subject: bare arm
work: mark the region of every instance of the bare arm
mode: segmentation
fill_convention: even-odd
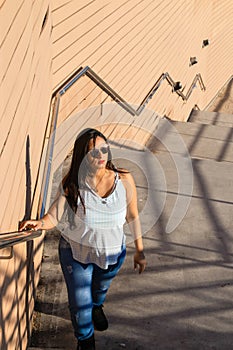
[[[129,226],[131,232],[134,238],[134,242],[136,250],[134,257],[134,267],[136,270],[139,265],[139,273],[145,271],[146,261],[143,250],[143,244],[141,228],[139,217],[137,202],[137,192],[134,180],[130,172],[122,175],[121,178],[126,190],[127,202],[127,209],[126,220]]]
[[[41,229],[45,230],[49,230],[55,228],[64,211],[66,199],[64,195],[58,194],[55,200],[51,206],[48,211],[41,219],[37,220],[27,220],[20,223],[19,230],[21,231],[29,229],[36,230],[36,231]]]

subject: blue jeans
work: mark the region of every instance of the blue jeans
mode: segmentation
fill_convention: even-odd
[[[73,258],[71,249],[69,243],[65,241],[65,239],[61,237],[59,244],[59,255],[61,267],[63,272],[67,288],[69,306],[72,324],[74,329],[75,337],[80,340],[86,339],[92,336],[94,329],[92,321],[92,311],[93,305],[99,306],[104,303],[107,292],[114,277],[115,277],[123,263],[126,255],[126,250],[124,249],[118,259],[117,263],[108,267],[108,269],[103,269],[92,263],[86,264],[81,263],[74,259]]]

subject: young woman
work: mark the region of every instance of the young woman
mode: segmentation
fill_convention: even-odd
[[[70,170],[63,180],[61,188],[54,202],[42,219],[38,220],[29,220],[21,223],[20,230],[31,228],[36,230],[43,229],[48,230],[57,226],[61,232],[61,236],[59,244],[59,258],[67,287],[70,313],[75,335],[78,340],[78,349],[95,349],[94,329],[102,331],[108,328],[108,322],[102,308],[108,290],[113,279],[121,268],[126,254],[125,238],[123,227],[126,219],[133,235],[136,251],[134,255],[134,269],[139,268],[139,274],[145,270],[146,262],[143,250],[143,245],[137,205],[137,197],[135,184],[131,175],[128,171],[116,168],[113,164],[111,158],[111,152],[106,137],[96,129],[86,129],[78,135],[74,147]]]

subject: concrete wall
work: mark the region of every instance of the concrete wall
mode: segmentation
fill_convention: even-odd
[[[164,72],[168,72],[174,80],[182,83],[185,95],[196,74],[200,73],[206,87],[205,93],[197,86],[186,103],[174,93],[165,80],[148,105],[148,110],[136,120],[120,110],[107,96],[86,77],[82,79],[63,97],[58,122],[59,130],[69,124],[69,129],[75,114],[79,123],[75,123],[75,133],[57,145],[64,151],[57,160],[57,165],[71,145],[77,131],[84,126],[98,126],[111,138],[133,139],[137,143],[144,143],[148,134],[147,129],[152,131],[156,124],[157,115],[167,115],[170,119],[186,120],[195,103],[202,109],[207,105],[232,75],[231,64],[233,50],[231,16],[233,9],[232,0],[192,0],[188,1],[178,0],[127,0],[112,1],[102,0],[34,0],[0,0],[0,7],[0,139],[1,165],[0,183],[1,203],[0,217],[1,233],[17,229],[18,221],[30,216],[36,217],[39,202],[40,184],[38,176],[48,123],[52,93],[81,66],[88,65],[127,101],[137,107],[160,75]],[[4,350],[25,349],[29,332],[33,306],[33,293],[38,280],[42,250],[42,240],[38,239],[31,243],[14,246],[12,259],[9,250],[0,251],[0,285],[1,289],[0,312],[1,331],[0,336],[0,348]],[[189,58],[196,55],[198,63],[193,66],[189,66]],[[208,38],[211,44],[203,49],[202,40]]]

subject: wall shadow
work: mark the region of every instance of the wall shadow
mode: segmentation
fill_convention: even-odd
[[[35,274],[39,272],[34,270],[34,256],[40,248],[40,245],[35,249],[33,240],[25,243],[26,251],[25,260],[23,257],[24,247],[18,250],[14,246],[12,251],[13,253],[8,262],[5,258],[5,262],[2,267],[12,264],[15,268],[5,274],[3,285],[1,286],[0,307],[0,321],[2,333],[1,349],[8,349],[16,338],[17,339],[14,348],[22,349],[23,343],[25,343],[25,339],[29,340],[31,328],[31,323],[32,313],[31,315],[32,304],[35,298]],[[26,141],[25,148],[25,194],[24,215],[22,220],[30,219],[31,215],[32,197],[31,171],[30,160],[30,138],[28,134]],[[9,298],[8,293],[12,293],[12,289],[13,285],[15,288],[14,298],[10,302],[12,307],[7,311],[9,307]],[[10,321],[11,327],[7,327]],[[24,328],[23,324],[27,324]],[[11,333],[9,333],[9,329],[11,329]]]
[[[217,112],[221,111],[222,108],[228,100],[232,95],[231,90],[233,87],[233,77],[228,84],[225,90],[224,91],[223,97],[220,100],[219,98],[219,102],[216,105],[213,110],[213,112]],[[217,114],[216,116],[215,123],[217,120]],[[223,111],[222,113],[224,113]]]
[[[31,311],[30,313],[31,297],[34,304],[35,298],[35,274],[34,269],[35,271],[34,262],[34,241],[32,240],[27,242],[26,243],[26,279],[25,302],[26,326],[28,338],[28,342],[30,338],[31,322]],[[26,189],[25,210],[25,214],[23,220],[27,220],[31,218],[32,201],[31,174],[30,150],[30,138],[28,134],[26,142],[26,160],[25,164],[26,182]]]

